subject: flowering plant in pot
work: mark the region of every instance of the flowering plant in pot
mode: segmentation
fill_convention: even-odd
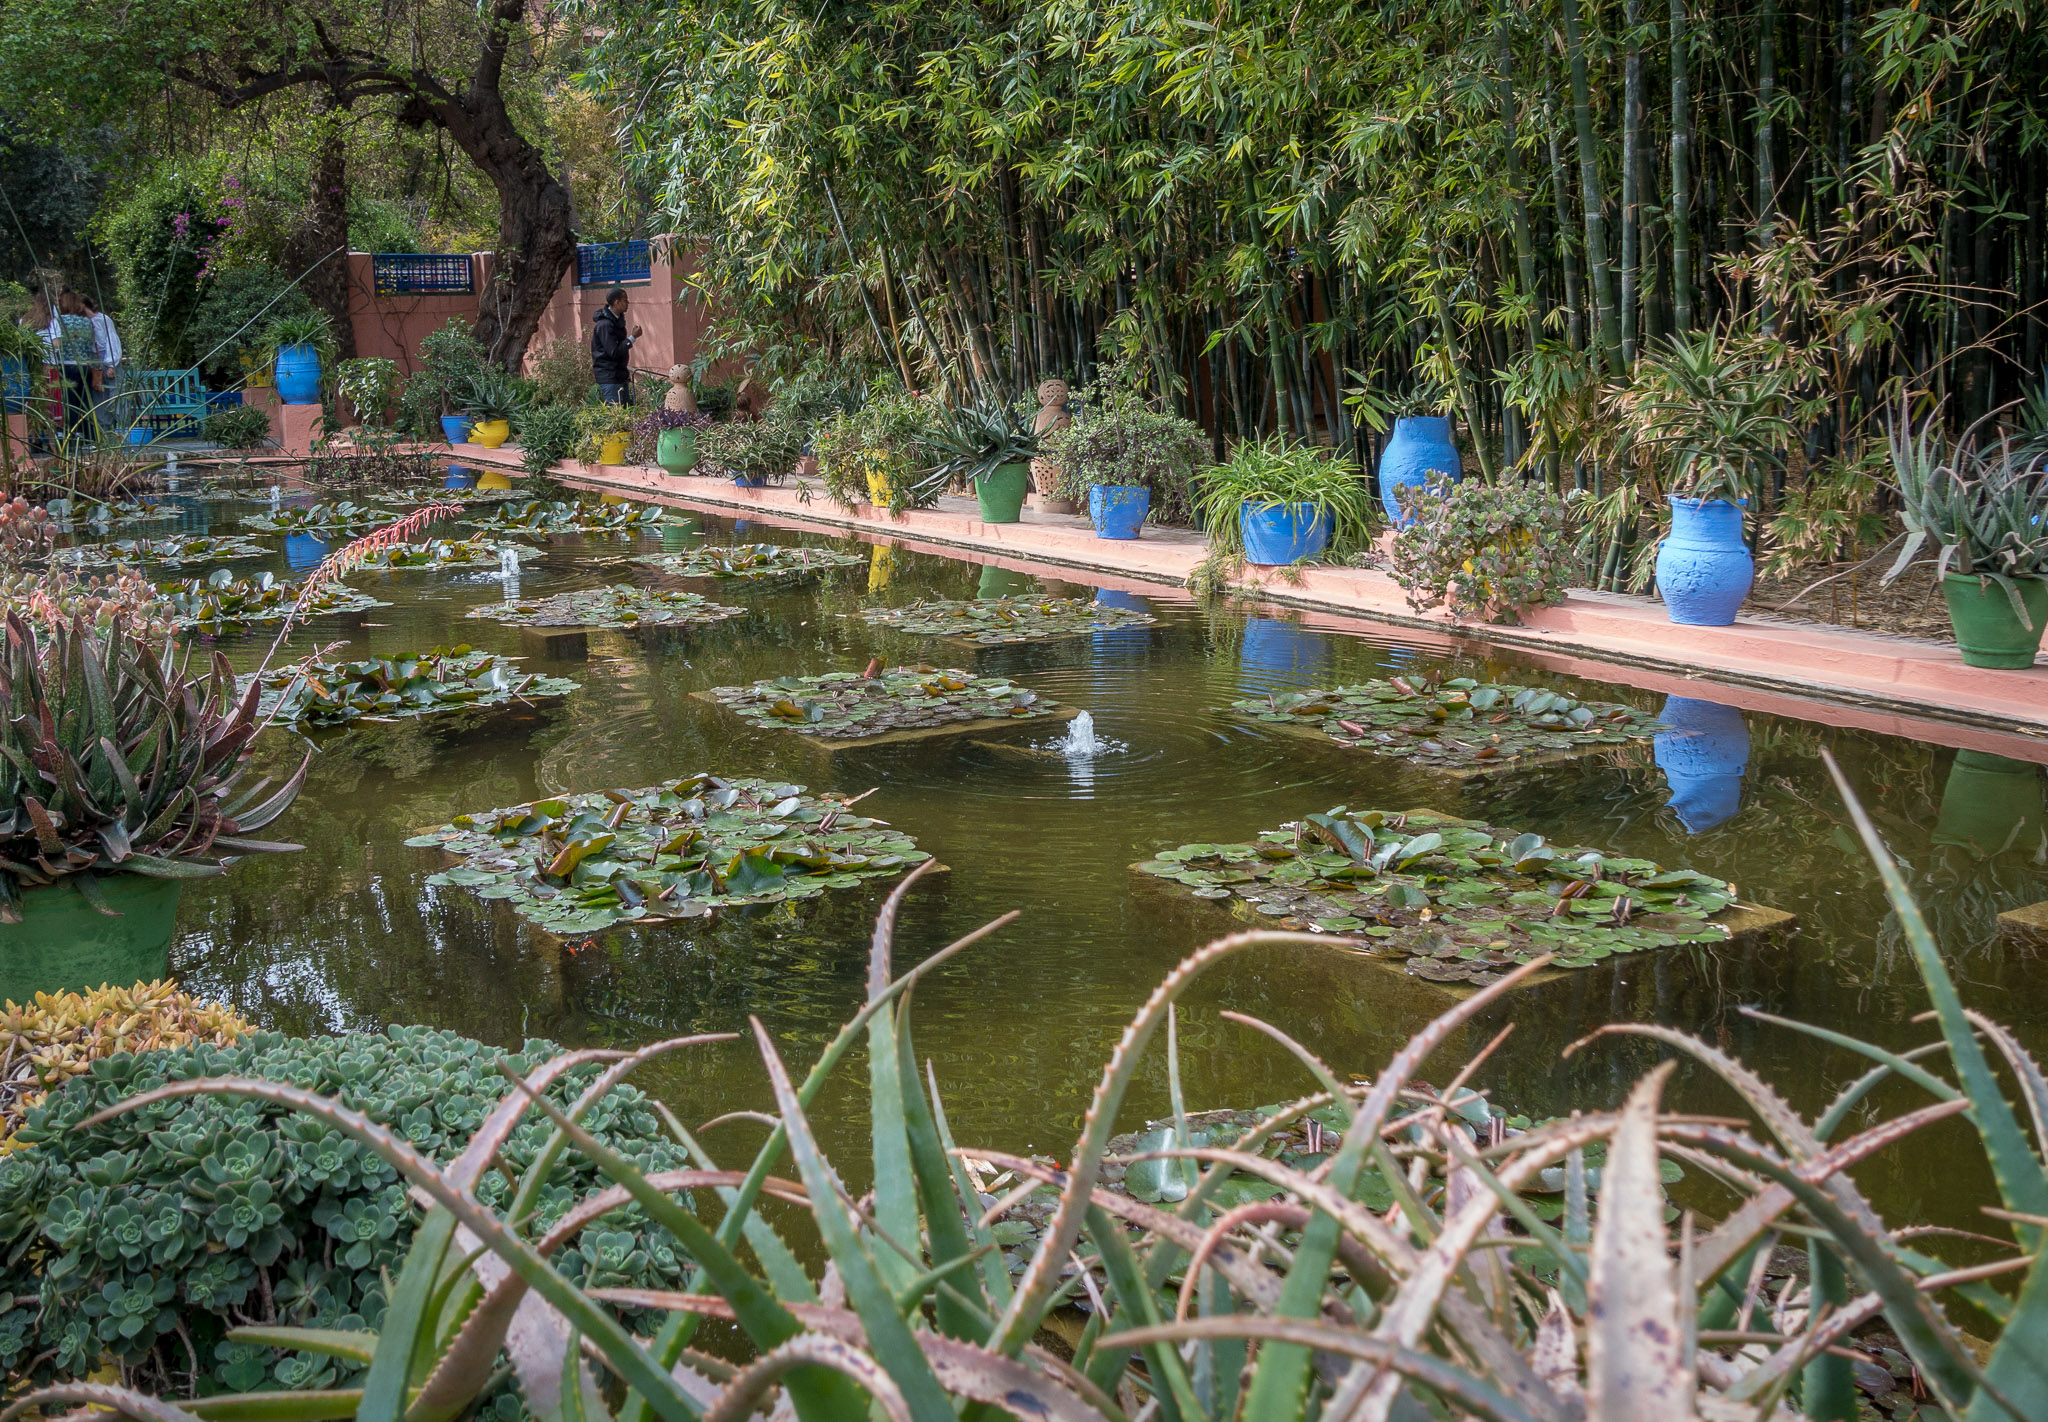
[[[697,445],[698,432],[712,424],[709,417],[697,412],[663,407],[655,410],[633,425],[633,447],[636,452],[644,446],[654,462],[670,475],[679,476],[689,473],[698,462]]]
[[[1621,433],[1634,447],[1671,458],[1671,532],[1658,546],[1656,580],[1674,624],[1719,626],[1732,623],[1755,578],[1754,558],[1743,536],[1744,512],[1772,462],[1796,445],[1811,408],[1800,392],[1808,377],[1807,360],[1781,340],[1754,332],[1705,332],[1670,336],[1638,361],[1630,385],[1609,403]]]
[[[1191,516],[1194,481],[1209,459],[1208,438],[1198,425],[1177,415],[1151,407],[1128,361],[1119,358],[1108,361],[1067,425],[1049,432],[1042,440],[1047,462],[1058,469],[1051,494],[1086,504],[1099,538],[1134,539],[1149,510],[1156,520],[1183,522]]]
[[[1204,469],[1196,479],[1196,510],[1216,552],[1262,565],[1284,565],[1317,557],[1333,545],[1344,548],[1361,540],[1370,526],[1372,491],[1354,464],[1328,449],[1300,444],[1277,436],[1236,444],[1225,463]]]
[[[836,412],[819,425],[812,440],[821,478],[831,499],[849,509],[864,503],[896,513],[936,496],[936,490],[921,491],[913,477],[924,451],[924,438],[934,416],[929,403],[891,383],[868,397],[856,410]]]
[[[1011,402],[985,396],[969,404],[939,409],[924,442],[935,459],[924,481],[936,490],[958,481],[973,485],[983,521],[990,523],[1018,523],[1029,484],[1029,462],[1040,450],[1039,438],[1031,430],[1031,415]]]
[[[0,660],[0,690],[9,714],[0,720],[0,950],[11,956],[44,955],[53,988],[153,978],[161,972],[182,880],[222,873],[224,857],[298,847],[247,837],[280,816],[299,793],[311,756],[279,787],[241,785],[258,722],[256,696],[237,697],[235,673],[218,653],[207,671],[191,671],[186,656],[135,633],[119,617],[101,634],[80,615],[69,624],[41,626],[10,610]]]
[[[576,411],[576,425],[579,437],[575,447],[575,457],[583,463],[593,465],[615,465],[623,462],[634,429],[636,412],[633,407],[593,400]]]
[[[2023,454],[2005,440],[1989,450],[1977,447],[1975,426],[1952,440],[1940,426],[1938,410],[1915,425],[1903,407],[1888,431],[1890,454],[1907,534],[1903,551],[1883,581],[1895,580],[1932,543],[1940,550],[1934,565],[1966,665],[2021,670],[2034,665],[2048,622],[2048,453]]]

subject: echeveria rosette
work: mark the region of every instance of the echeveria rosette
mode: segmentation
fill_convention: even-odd
[[[1458,769],[1505,764],[1519,758],[1650,739],[1663,726],[1650,714],[1618,703],[1582,702],[1562,693],[1539,688],[1455,678],[1432,685],[1399,677],[1323,689],[1282,692],[1232,702],[1231,711],[1254,720],[1316,728],[1334,742],[1417,763]]]
[[[1005,597],[964,600],[921,601],[904,606],[867,608],[855,615],[874,626],[919,635],[961,638],[981,644],[996,645],[1091,634],[1095,632],[1156,625],[1153,617],[1142,612],[1086,599]]]
[[[594,932],[617,925],[702,917],[718,907],[817,897],[829,888],[852,888],[871,878],[893,877],[930,858],[910,838],[882,821],[852,813],[837,797],[807,795],[799,785],[698,774],[666,785],[560,797],[465,816],[405,841],[413,847],[436,848],[463,859],[460,865],[429,877],[429,885],[471,888],[485,899],[502,899],[542,929],[561,934]]]
[[[1002,677],[984,677],[956,669],[901,666],[879,670],[872,676],[855,673],[831,673],[809,677],[781,677],[744,686],[717,687],[700,694],[758,726],[786,730],[823,739],[848,739],[976,721],[1052,717],[1061,705]]]
[[[518,671],[513,659],[461,645],[422,653],[339,662],[313,659],[263,674],[260,713],[281,722],[313,727],[336,727],[360,720],[386,721],[561,696],[579,689],[580,684],[568,679]]]
[[[689,578],[740,579],[749,580],[798,576],[834,568],[867,564],[867,553],[856,554],[827,549],[767,544],[709,545],[685,552],[642,556],[633,560],[673,576]]]
[[[281,622],[292,610],[301,592],[300,584],[264,572],[249,578],[236,578],[228,569],[219,569],[207,578],[163,585],[159,590],[175,615],[177,628],[211,631],[226,627]],[[297,615],[302,616],[356,612],[389,604],[336,582],[323,585]]]
[[[637,627],[706,625],[743,614],[741,609],[715,603],[698,594],[671,589],[618,584],[557,594],[542,599],[481,605],[466,612],[466,617],[493,620],[514,626],[548,628],[587,627],[609,629],[627,629]]]
[[[1614,954],[1728,939],[1728,927],[1711,920],[1736,901],[1732,885],[1701,872],[1666,869],[1652,861],[1548,844],[1541,837],[1420,810],[1399,813],[1339,808],[1261,833],[1255,843],[1182,845],[1135,866],[1142,872],[1180,883],[1205,900],[1239,898],[1273,926],[1351,936],[1374,955],[1406,958],[1408,972],[1437,981],[1490,982],[1503,970],[1546,953],[1557,953],[1560,967],[1585,967]]]
[[[60,549],[51,557],[55,564],[82,568],[147,565],[174,567],[195,563],[233,561],[266,556],[271,551],[244,536],[196,536],[176,535],[155,539],[121,539]]]
[[[625,503],[607,504],[596,501],[528,501],[501,505],[487,515],[474,516],[463,521],[483,533],[517,532],[534,534],[655,532],[670,518],[666,511],[657,505]]]

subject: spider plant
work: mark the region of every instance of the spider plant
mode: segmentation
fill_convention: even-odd
[[[1945,1414],[1975,1422],[2048,1416],[2047,1079],[2003,1028],[1966,1008],[1891,856],[1835,771],[1930,992],[1936,1036],[1902,1052],[1752,1012],[1764,1026],[1817,1039],[1869,1063],[1816,1117],[1803,1116],[1753,1070],[1718,1047],[1652,1023],[1608,1027],[1693,1061],[1731,1089],[1751,1124],[1670,1111],[1662,1099],[1676,1061],[1654,1066],[1607,1108],[1518,1129],[1465,1085],[1487,1046],[1435,1092],[1417,1074],[1544,960],[1478,992],[1422,1029],[1367,1082],[1349,1082],[1277,1027],[1232,1013],[1231,1021],[1274,1038],[1302,1064],[1307,1092],[1226,1148],[1196,1143],[1178,1083],[1176,1004],[1218,962],[1322,937],[1252,931],[1215,941],[1179,964],[1139,1009],[1103,1070],[1071,1155],[1059,1162],[956,1149],[933,1075],[911,1040],[914,987],[1012,914],[897,974],[892,929],[911,877],[885,904],[870,947],[866,1003],[802,1070],[757,1020],[750,1025],[775,1109],[667,1125],[696,1168],[646,1174],[598,1142],[584,1122],[620,1079],[649,1061],[738,1034],[567,1053],[520,1078],[451,1166],[435,1165],[390,1128],[315,1090],[279,1082],[200,1078],[144,1088],[85,1123],[136,1110],[166,1119],[177,1098],[216,1093],[294,1106],[401,1171],[426,1212],[376,1331],[243,1327],[233,1339],[338,1358],[357,1376],[327,1392],[151,1400],[109,1384],[61,1383],[25,1393],[12,1410],[83,1403],[153,1422],[219,1418],[454,1422],[497,1377],[502,1352],[536,1416],[588,1422],[732,1422],[770,1411],[811,1422],[936,1422],[1021,1416],[1067,1422],[1259,1422],[1449,1416],[1504,1422],[1847,1418],[1859,1415],[1850,1359],[1859,1330],[1880,1328]],[[1965,1116],[2002,1198],[1966,1267],[1930,1252],[1954,1233],[1892,1226],[1877,1218],[1851,1171],[1929,1124]],[[577,1287],[557,1264],[583,1231],[632,1206],[672,1232],[694,1261],[685,1290]],[[832,1071],[865,1040],[872,1190],[857,1195],[821,1148],[811,1118]],[[1166,1144],[1114,1162],[1105,1152],[1145,1054],[1163,1036],[1174,1125]],[[1667,1218],[1659,1174],[1666,1159],[1706,1173],[1734,1196],[1721,1219]],[[553,1133],[494,1210],[479,1188],[527,1111],[544,1113]],[[614,1183],[532,1224],[553,1165],[576,1150]],[[1148,1162],[1179,1172],[1184,1198],[1155,1206],[1108,1187],[1104,1166]],[[764,1207],[770,1200],[807,1210],[830,1261],[821,1277],[805,1268]],[[996,1227],[1033,1194],[1051,1205],[1019,1273],[1007,1266]],[[1314,1111],[1336,1120],[1311,1170],[1273,1158],[1266,1147]],[[720,1166],[709,1143],[758,1122],[771,1128],[740,1169]],[[598,1060],[606,1071],[566,1110],[543,1094],[563,1070]],[[1053,1313],[1083,1300],[1088,1321],[1059,1353],[1037,1343]],[[1969,1347],[1941,1303],[1968,1303],[1993,1321],[1994,1342]],[[1784,1248],[1805,1254],[1805,1280],[1763,1290],[1764,1271]],[[1017,1182],[991,1203],[977,1170],[1009,1170]],[[741,1357],[703,1337],[706,1323],[744,1336]],[[1906,1108],[1877,1119],[1870,1100],[1880,1086]],[[2033,1138],[1992,1068],[2007,1065]],[[658,1321],[648,1334],[629,1332],[615,1308]],[[688,1203],[698,1193],[719,1201],[715,1225]]]
[[[1319,520],[1331,524],[1331,544],[1342,548],[1357,543],[1370,528],[1372,492],[1356,466],[1333,451],[1276,437],[1234,445],[1226,462],[1203,469],[1195,476],[1195,509],[1202,526],[1209,531],[1211,547],[1227,555],[1242,553],[1241,509],[1264,510],[1286,505],[1313,504]]]
[[[1685,499],[1742,503],[1759,489],[1766,469],[1797,443],[1808,414],[1802,392],[1809,373],[1784,342],[1752,333],[1720,333],[1708,328],[1692,335],[1674,334],[1645,354],[1635,367],[1630,384],[1609,400],[1609,411],[1631,443],[1670,459],[1669,493]]]

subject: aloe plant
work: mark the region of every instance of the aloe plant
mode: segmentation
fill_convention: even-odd
[[[1933,543],[1937,578],[1960,574],[1995,583],[2004,591],[2022,622],[2032,626],[2016,580],[2048,578],[2048,454],[2002,442],[1993,449],[1978,446],[1975,427],[1953,438],[1940,423],[1938,411],[1915,423],[1903,401],[1887,435],[1906,536],[1901,552],[1882,581],[1896,580]]]
[[[284,813],[302,784],[311,755],[286,782],[264,797],[267,781],[241,790],[249,743],[258,728],[256,691],[237,696],[234,673],[218,654],[203,675],[190,671],[187,655],[146,644],[117,619],[103,636],[87,630],[81,620],[39,631],[10,610],[0,673],[0,921],[19,922],[22,892],[70,878],[92,904],[106,912],[97,877],[117,872],[179,879],[219,874],[222,857],[299,848],[247,837]]]
[[[234,1340],[344,1359],[365,1372],[354,1387],[178,1403],[84,1382],[27,1392],[15,1406],[91,1404],[152,1422],[207,1418],[453,1422],[492,1381],[503,1349],[536,1416],[590,1422],[749,1418],[782,1402],[802,1422],[934,1422],[1015,1416],[1074,1422],[1295,1422],[1439,1415],[1522,1422],[1857,1416],[1852,1375],[1838,1355],[1867,1324],[1895,1338],[1933,1402],[1968,1422],[2048,1416],[2048,1170],[2041,1153],[2048,1080],[2004,1029],[1962,1006],[1933,940],[1871,822],[1851,798],[1851,814],[1878,866],[1932,999],[1939,1037],[1904,1053],[1753,1013],[1869,1059],[1871,1067],[1810,1120],[1735,1057],[1675,1030],[1645,1023],[1611,1026],[1696,1060],[1735,1092],[1756,1128],[1665,1110],[1668,1060],[1634,1082],[1619,1106],[1515,1130],[1463,1085],[1488,1047],[1437,1093],[1417,1072],[1544,960],[1476,993],[1425,1027],[1368,1082],[1345,1082],[1306,1047],[1256,1018],[1228,1016],[1279,1041],[1303,1066],[1311,1091],[1226,1145],[1196,1144],[1178,1084],[1176,1003],[1215,964],[1301,937],[1252,931],[1215,941],[1175,967],[1137,1013],[1103,1071],[1071,1155],[1061,1163],[955,1148],[928,1063],[921,1072],[910,1032],[915,984],[1014,916],[999,919],[898,975],[891,940],[908,879],[885,904],[870,945],[867,1002],[801,1073],[757,1020],[750,1025],[775,1104],[770,1133],[744,1170],[721,1168],[704,1141],[741,1117],[668,1126],[697,1168],[644,1172],[596,1139],[581,1121],[625,1075],[650,1060],[735,1034],[564,1054],[521,1077],[452,1164],[440,1166],[362,1112],[297,1085],[250,1079],[180,1079],[115,1103],[82,1124],[217,1093],[311,1113],[393,1164],[427,1206],[376,1332],[244,1327]],[[1849,1172],[1926,1125],[1968,1116],[2002,1195],[1992,1257],[1957,1269],[1932,1256],[1924,1233],[1880,1222]],[[553,1261],[582,1232],[632,1204],[677,1237],[693,1261],[684,1290],[575,1286]],[[1174,1128],[1125,1162],[1164,1162],[1187,1186],[1178,1203],[1147,1204],[1104,1184],[1119,1109],[1162,1027]],[[830,1074],[866,1038],[873,1190],[856,1198],[821,1147],[809,1117]],[[1700,1166],[1737,1197],[1720,1222],[1665,1220],[1664,1161]],[[610,1180],[543,1231],[528,1223],[552,1166],[572,1149]],[[554,1133],[497,1210],[479,1187],[528,1109],[544,1113]],[[821,1279],[807,1271],[762,1208],[768,1199],[807,1207],[831,1261]],[[994,1233],[1006,1215],[1040,1192],[1051,1202],[1037,1247],[1013,1279]],[[1313,1168],[1269,1154],[1276,1134],[1315,1112],[1324,1149]],[[1090,1317],[1067,1356],[1035,1343],[1053,1311],[1085,1298]],[[1943,1298],[1967,1302],[2001,1324],[1989,1349],[1974,1350],[1939,1308]],[[1767,1260],[1781,1241],[1808,1253],[1808,1282],[1762,1290]],[[1878,1085],[1909,1089],[1927,1101],[1849,1134]],[[693,1347],[705,1322],[736,1324],[752,1352],[738,1363]],[[544,1094],[561,1073],[594,1060],[609,1066],[567,1109]],[[1991,1067],[2002,1057],[2036,1131],[2032,1140]],[[978,1186],[987,1165],[1016,1180],[993,1204]],[[627,1331],[620,1308],[660,1321],[650,1337]],[[716,1226],[687,1205],[702,1191],[721,1202]]]

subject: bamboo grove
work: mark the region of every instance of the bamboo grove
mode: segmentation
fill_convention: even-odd
[[[1325,0],[1063,0],[872,4],[771,0],[584,0],[602,29],[589,76],[609,94],[673,228],[704,241],[703,282],[731,313],[727,331],[758,359],[863,358],[916,384],[1022,391],[1047,374],[1086,379],[1106,335],[1134,353],[1216,440],[1276,431],[1348,446],[1370,468],[1374,431],[1391,414],[1439,408],[1461,417],[1471,464],[1490,479],[1538,472],[1609,498],[1645,476],[1617,437],[1642,369],[1676,333],[1714,332],[1722,355],[1769,365],[1798,388],[1801,435],[1766,492],[1813,543],[1845,536],[1870,509],[1880,421],[1902,388],[1947,401],[1952,419],[1972,420],[2039,385],[2042,351],[2044,12],[2022,0],[1740,0],[1515,0],[1397,5]]]

